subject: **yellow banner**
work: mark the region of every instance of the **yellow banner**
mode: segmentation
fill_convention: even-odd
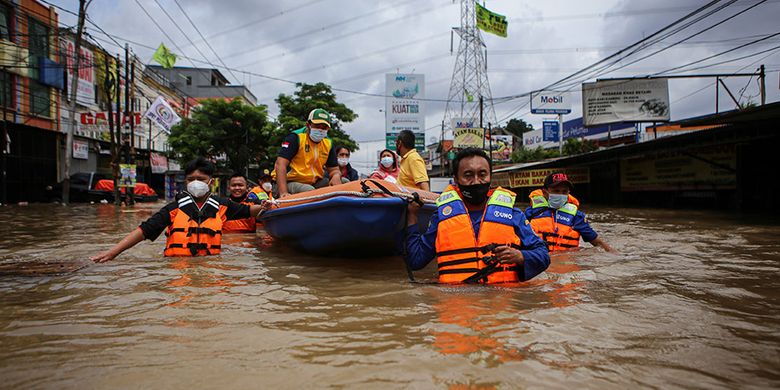
[[[548,169],[527,170],[516,172],[511,172],[509,175],[509,183],[511,187],[543,187],[544,179],[552,173],[559,172],[565,173],[573,184],[584,183],[589,183],[589,168],[566,168],[562,169],[558,168],[552,168]]]
[[[476,22],[478,28],[486,32],[502,37],[507,37],[507,29],[508,23],[505,16],[492,12],[478,3],[475,3],[476,7]]]
[[[484,144],[484,137],[485,133],[483,128],[457,128],[453,129],[454,139],[453,147],[457,148],[466,148],[470,147],[483,148]]]

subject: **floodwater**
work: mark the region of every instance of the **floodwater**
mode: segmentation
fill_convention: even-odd
[[[515,288],[469,286],[455,287],[408,283],[400,258],[328,259],[303,256],[261,234],[226,236],[222,256],[206,258],[162,258],[163,239],[142,243],[110,262],[63,275],[0,277],[0,388],[441,388],[456,389],[527,388],[779,388],[780,378],[780,226],[714,212],[586,208],[596,230],[624,255],[614,256],[589,247],[554,258],[550,270],[533,281]],[[163,204],[119,210],[110,205],[0,207],[0,263],[60,261],[77,263],[117,241]],[[430,281],[436,273],[432,266],[417,275]]]

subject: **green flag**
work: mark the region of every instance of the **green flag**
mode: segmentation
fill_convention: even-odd
[[[163,68],[168,69],[173,67],[177,59],[176,55],[171,52],[162,42],[153,55],[152,59],[160,64]]]
[[[507,29],[508,23],[505,16],[492,12],[478,3],[476,1],[476,23],[478,28],[486,32],[494,34],[501,37],[507,37]]]
[[[474,100],[474,98],[472,94],[471,95],[467,89],[464,89],[465,97],[466,95],[467,102],[473,102]]]

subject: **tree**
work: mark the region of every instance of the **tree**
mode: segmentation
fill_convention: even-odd
[[[355,152],[358,148],[357,143],[341,129],[341,124],[354,121],[358,116],[352,110],[342,103],[338,103],[329,85],[320,82],[315,84],[296,83],[298,90],[292,95],[280,94],[276,101],[280,109],[280,113],[277,119],[278,126],[274,133],[272,141],[274,146],[280,145],[283,138],[292,131],[305,126],[310,111],[316,108],[322,108],[335,116],[332,127],[327,136],[333,140],[334,145],[345,145],[349,150]]]
[[[260,163],[268,159],[273,125],[268,121],[266,106],[253,106],[238,100],[231,101],[212,99],[201,101],[201,105],[192,110],[192,118],[185,118],[178,124],[172,128],[168,141],[177,160],[183,163],[200,156],[211,158],[225,156],[226,160],[223,164],[218,161],[218,167],[226,167],[242,173],[249,163]]]
[[[586,153],[594,151],[598,149],[598,147],[595,142],[591,140],[583,139],[569,138],[565,142],[563,146],[563,155],[573,155]]]
[[[522,137],[522,134],[534,130],[533,126],[521,119],[514,118],[509,120],[505,128],[505,130],[519,137]]]

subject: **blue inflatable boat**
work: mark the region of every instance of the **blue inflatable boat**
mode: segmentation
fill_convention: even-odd
[[[400,253],[406,219],[406,211],[411,193],[409,189],[405,189],[389,182],[368,180],[370,181],[353,182],[290,196],[279,201],[279,207],[264,212],[259,218],[268,234],[283,243],[290,244],[308,253],[324,255],[353,256],[386,256]],[[437,195],[429,192],[417,191],[421,200],[426,202],[420,211],[418,225],[419,229],[425,229],[431,216],[435,210],[434,201]]]

